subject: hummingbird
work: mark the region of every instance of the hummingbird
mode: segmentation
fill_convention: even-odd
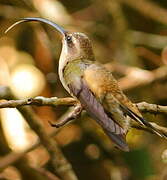
[[[91,42],[87,35],[83,33],[77,32],[71,32],[66,30],[57,24],[53,22],[46,19],[35,17],[27,17],[29,18],[24,18],[10,26],[6,31],[7,32],[12,28],[18,24],[23,22],[36,21],[44,23],[50,25],[60,33],[62,37],[62,50],[60,56],[59,63],[59,67],[58,71],[60,80],[63,86],[69,94],[78,100],[83,108],[102,128],[115,145],[120,149],[124,151],[129,151],[129,147],[126,141],[126,136],[133,122],[136,121],[141,126],[147,128],[152,132],[162,137],[166,137],[166,135],[158,130],[150,123],[146,120],[143,117],[136,106],[132,103],[122,91],[119,86],[117,80],[113,77],[112,73],[105,68],[102,64],[98,63],[95,59]]]

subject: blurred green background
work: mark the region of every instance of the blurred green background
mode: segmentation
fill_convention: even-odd
[[[40,23],[26,23],[18,26],[5,35],[4,32],[9,26],[20,18],[25,17],[39,17],[46,18],[53,21],[71,31],[77,31],[86,33],[91,38],[96,59],[113,72],[123,90],[133,102],[139,102],[144,101],[157,104],[167,105],[167,36],[167,1],[163,0],[107,0],[103,1],[99,0],[63,0],[59,1],[53,0],[0,0],[0,31],[1,35],[0,44],[0,86],[9,86],[16,97],[21,99],[39,96],[53,97],[51,96],[64,97],[69,96],[60,83],[57,72],[58,66],[58,62],[61,50],[61,37],[52,28]],[[149,133],[137,130],[130,131],[127,138],[130,145],[131,151],[127,153],[122,152],[114,147],[110,141],[92,119],[84,114],[81,118],[66,126],[59,132],[55,139],[62,149],[65,155],[70,161],[79,180],[161,180],[167,180],[167,144],[165,140]],[[23,151],[35,142],[36,136],[31,130],[24,119],[16,109],[2,109],[0,112],[1,126],[0,130],[4,137],[5,143],[9,145],[10,149],[17,152]],[[54,122],[68,109],[65,107],[59,107],[55,108],[47,107],[33,107],[35,112],[40,116],[47,131],[49,132],[53,129],[48,125],[48,120]],[[44,167],[48,160],[48,153],[41,147],[27,154],[28,159],[30,164],[35,167]],[[0,172],[0,178],[13,179],[21,179],[20,172],[10,166],[4,170]],[[167,127],[166,115],[145,114],[145,118]],[[0,157],[4,156],[3,150],[0,150]],[[0,146],[3,146],[4,141],[0,139]]]

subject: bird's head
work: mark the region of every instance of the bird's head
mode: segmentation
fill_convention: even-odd
[[[66,32],[63,38],[62,42],[63,46],[61,56],[66,56],[69,60],[78,59],[85,59],[94,60],[94,56],[92,48],[92,45],[90,39],[83,33],[77,32],[69,33],[71,32]]]
[[[61,59],[65,58],[66,59],[69,61],[77,59],[83,59],[81,58],[92,60],[94,60],[94,56],[92,48],[91,42],[87,36],[83,33],[77,32],[72,32],[72,33],[67,31],[63,28],[57,24],[46,19],[34,17],[27,17],[29,18],[24,18],[10,26],[6,31],[7,32],[11,29],[18,24],[25,22],[34,21],[42,22],[52,26],[54,28],[61,34],[62,38],[62,46]]]

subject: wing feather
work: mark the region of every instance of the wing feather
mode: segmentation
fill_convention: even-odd
[[[72,92],[78,99],[81,103],[85,109],[90,115],[93,118],[100,124],[104,131],[119,148],[125,151],[129,151],[129,148],[126,142],[125,137],[125,132],[123,128],[110,117],[108,116],[100,102],[97,100],[91,91],[88,87],[86,83],[82,78],[81,81],[80,87],[74,83],[69,84],[69,87]]]
[[[123,128],[128,130],[130,125],[127,118],[126,120],[119,112],[121,111],[123,112],[125,116],[129,116],[131,119],[136,121],[143,126],[147,127],[149,129],[154,133],[160,136],[161,137],[167,137],[163,132],[161,132],[154,127],[153,128],[152,124],[145,120],[142,116],[138,109],[123,93],[119,87],[118,83],[117,82],[110,72],[101,65],[99,64],[93,64],[87,68],[84,72],[84,77],[88,86],[91,90],[91,91],[96,93],[96,97],[103,100],[101,100],[104,108],[105,108],[105,111],[110,112],[113,117],[113,119],[117,121]]]

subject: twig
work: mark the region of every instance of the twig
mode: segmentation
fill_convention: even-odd
[[[0,159],[0,170],[5,168],[9,166],[10,165],[11,165],[22,157],[27,153],[35,149],[40,145],[41,145],[40,139],[38,139],[35,144],[34,144],[23,152],[18,153],[12,152],[7,155],[4,157]],[[74,117],[75,111],[72,109],[66,113],[61,117],[59,121],[61,122],[62,121],[65,119],[67,119],[67,117],[69,118]],[[60,127],[59,129],[55,129],[53,132],[48,135],[49,137],[50,138],[56,136],[61,129]]]
[[[135,67],[131,67],[117,63],[106,63],[108,64],[104,64],[104,67],[113,72],[114,71],[122,75],[124,75],[124,77],[120,78],[118,81],[120,87],[123,91],[127,91],[138,87],[142,87],[148,85],[149,85],[153,82],[155,82],[159,80],[162,80],[167,79],[167,66],[162,66],[157,68],[157,69],[150,71]]]
[[[118,0],[121,2],[126,4],[131,7],[135,9],[147,17],[151,17],[150,18],[163,24],[167,24],[167,11],[163,8],[152,2],[148,0],[140,0],[136,1],[132,0]]]
[[[46,106],[46,105],[49,106],[67,105],[69,106],[70,105],[74,105],[79,102],[75,99],[70,97],[64,98],[60,98],[54,97],[48,98],[40,96],[38,96],[38,97],[26,99],[24,100],[13,100],[5,101],[7,100],[3,101],[5,100],[0,101],[0,108],[6,108],[6,107],[10,108],[14,108],[19,107],[25,105],[31,105]]]
[[[26,153],[31,151],[38,147],[41,143],[39,138],[38,141],[36,143],[26,150],[24,152],[18,153],[13,152],[9,154],[2,158],[1,157],[0,164],[0,169],[3,169],[10,165],[12,165],[14,163],[26,154]],[[137,103],[136,105],[141,112],[146,113],[144,112],[155,113],[163,113],[167,114],[167,106],[162,106],[154,104],[149,104],[145,102],[140,102],[142,103]],[[59,121],[64,121],[64,119],[74,117],[75,113],[75,112],[72,108],[72,110],[63,116]],[[154,123],[152,123],[152,125],[162,132],[167,133],[167,128],[160,126]],[[50,134],[47,136],[52,137],[53,137],[62,129],[60,128],[55,130]],[[133,125],[133,128],[145,130],[151,132],[146,128],[144,128],[137,125]]]
[[[43,179],[41,175],[30,167],[29,165],[26,157],[23,157],[19,158],[17,162],[15,160],[15,163],[13,165],[20,173],[22,179],[27,179],[27,174],[29,178],[30,179],[41,180]],[[5,156],[9,153],[11,153],[11,150],[9,146],[8,145],[7,141],[6,141],[4,133],[3,132],[2,125],[0,122],[0,142],[1,146],[0,151],[0,155],[1,157]],[[16,158],[14,157],[9,157],[14,159]],[[6,160],[9,161],[9,158]],[[1,172],[3,170],[1,169],[0,169]]]
[[[163,106],[155,104],[151,104],[144,102],[139,102],[141,103],[137,103],[136,105],[139,110],[144,113],[160,114],[167,114],[167,106]],[[154,128],[165,134],[167,134],[167,128],[159,125],[153,122],[150,122]],[[141,129],[147,131],[152,132],[148,130],[150,129],[148,129],[137,125],[133,125],[132,127],[137,129]]]
[[[1,171],[10,165],[11,165],[17,161],[25,155],[25,153],[20,153],[12,152],[8,154],[2,158],[0,158],[0,171]]]
[[[137,87],[141,87],[149,84],[158,80],[162,80],[167,78],[167,67],[165,66],[163,66],[151,71],[145,70],[138,68],[133,68],[127,69],[127,75],[124,77],[119,79],[119,84],[122,90],[126,91],[129,90],[133,89]]]
[[[39,97],[32,98],[25,100],[10,100],[6,101],[2,100],[3,102],[0,102],[0,108],[14,108],[26,105],[30,105],[47,106],[45,105],[49,106],[68,105],[73,105],[75,106],[73,110],[67,115],[62,119],[61,118],[60,122],[68,121],[68,119],[74,119],[80,114],[82,109],[81,108],[80,104],[73,98],[56,98],[58,97],[46,98],[41,96]],[[162,113],[167,114],[167,106],[163,106],[154,104],[150,104],[145,102],[139,102],[141,103],[137,103],[136,105],[139,109],[141,112],[158,113]],[[159,77],[158,75],[160,72],[158,73],[158,69],[157,72],[157,78],[163,78],[166,74],[167,72],[162,73]],[[167,71],[166,69],[165,71]]]
[[[108,0],[107,2],[106,0],[106,5],[107,9],[112,16],[113,18],[114,25],[116,32],[116,39],[118,43],[116,51],[116,55],[115,59],[119,59],[121,61],[125,64],[134,65],[139,65],[137,56],[133,46],[132,39],[132,38],[130,35],[128,28],[128,24],[124,15],[120,2],[116,0]]]
[[[151,125],[160,132],[167,135],[167,128],[159,125],[153,122],[150,122]],[[153,133],[151,130],[145,127],[140,126],[136,124],[134,125],[133,123],[132,128],[133,128],[142,130],[147,131],[151,133]]]
[[[78,103],[69,114],[68,112],[68,115],[65,115],[67,116],[59,121],[59,122],[54,124],[50,122],[51,126],[54,127],[59,128],[63,126],[67,123],[77,118],[81,113],[83,108],[82,107],[80,103]]]
[[[52,106],[65,105],[69,105],[69,106],[73,105],[75,106],[73,110],[61,120],[59,122],[68,121],[68,119],[75,119],[77,116],[81,111],[82,110],[80,105],[77,100],[76,100],[73,98],[67,97],[69,98],[60,98],[54,97],[48,98],[40,96],[41,97],[37,97],[24,100],[11,100],[5,101],[3,99],[1,103],[0,101],[0,108],[14,108],[26,105],[30,105],[47,106]],[[154,104],[150,104],[145,102],[141,102],[136,104],[140,111],[144,112],[155,113],[163,113],[167,114],[167,106],[163,106]],[[157,79],[160,79],[165,77],[167,73],[167,68],[160,68],[155,71]],[[161,69],[164,70],[163,73],[161,73],[161,70]],[[132,69],[131,67],[130,69]],[[145,71],[144,69],[143,71]]]
[[[166,47],[167,43],[167,37],[165,36],[160,35],[156,34],[154,34],[138,31],[133,31],[135,30],[131,31],[130,30],[130,35],[132,39],[134,44],[141,45],[149,46],[150,47],[160,49],[164,49],[162,48]]]
[[[41,119],[35,114],[31,108],[32,107],[21,107],[21,105],[27,105],[32,102],[35,102],[37,101],[37,105],[42,104],[44,105],[49,104],[47,105],[54,104],[54,106],[55,106],[57,98],[50,98],[52,99],[52,103],[50,103],[49,98],[38,97],[33,101],[32,99],[24,100],[15,100],[7,101],[7,103],[8,104],[4,105],[5,102],[2,103],[2,108],[6,107],[4,106],[11,107],[17,107],[18,109],[22,114],[25,118],[31,129],[35,131],[35,132],[38,136],[40,140],[42,145],[46,148],[50,156],[50,160],[54,170],[63,180],[77,180],[77,178],[73,170],[72,169],[71,165],[64,156],[57,144],[51,137],[50,139],[48,135],[45,131],[41,123]],[[9,91],[9,96],[12,98],[10,99],[15,99],[15,98],[10,90]],[[61,104],[64,104],[64,102],[64,100],[59,102],[59,106]],[[70,104],[71,102],[71,100],[66,102],[69,102],[65,104]],[[72,99],[73,103],[74,102],[73,100],[75,99]]]
[[[60,179],[49,171],[45,170],[47,169],[41,168],[32,168],[35,169],[37,171],[49,180],[60,180]]]
[[[141,57],[142,57],[153,64],[154,65],[158,66],[159,67],[163,65],[163,63],[161,59],[161,56],[160,56],[156,54],[152,51],[144,47],[138,47],[136,48],[137,54]]]
[[[31,108],[26,107],[22,107],[20,106],[27,105],[47,105],[51,106],[64,105],[75,105],[77,108],[77,103],[78,103],[75,99],[71,98],[55,98],[35,97],[37,98],[33,98],[25,100],[11,100],[3,102],[0,103],[0,108],[14,107],[18,107],[18,108],[25,118],[30,126],[38,135],[42,145],[48,150],[51,157],[52,163],[55,169],[62,178],[66,180],[67,179],[71,180],[76,179],[77,179],[74,174],[70,166],[60,150],[55,142],[50,137],[50,136],[54,136],[56,132],[50,135],[47,135],[40,123],[41,120],[34,113]],[[19,154],[13,153],[11,153],[2,159],[1,158],[0,169],[1,169],[10,165],[15,162],[22,157],[28,152],[36,148],[40,143],[38,141],[37,143],[28,149],[24,152]],[[155,113],[167,113],[167,106],[162,106],[153,104],[143,103],[138,103],[137,106],[138,107],[140,111],[144,112]],[[76,116],[75,107],[69,113],[64,116],[64,118],[67,119],[62,121],[66,121],[68,119],[75,118]],[[152,123],[154,127],[160,130],[161,131],[166,133],[167,131],[165,127],[162,127],[154,123]],[[140,128],[136,126],[135,128]],[[143,129],[147,131],[149,130],[145,129]]]
[[[139,102],[141,103],[137,103],[136,105],[140,111],[146,113],[146,112],[156,114],[161,114],[159,113],[167,114],[167,106],[163,106],[154,104],[150,104],[145,102]]]
[[[45,106],[51,106],[66,105],[70,106],[73,105],[75,106],[73,110],[61,120],[60,121],[60,122],[65,121],[69,121],[66,119],[75,119],[80,112],[81,112],[81,107],[79,103],[78,105],[78,101],[73,98],[67,97],[69,98],[60,98],[54,97],[48,98],[40,96],[41,97],[37,97],[24,100],[10,100],[6,101],[2,100],[0,102],[0,108],[15,108],[26,105],[30,105]],[[163,113],[167,114],[167,106],[163,106],[154,104],[150,104],[145,102],[139,102],[141,103],[137,103],[137,107],[138,107],[140,111],[144,112],[155,113]],[[164,75],[162,74],[159,78],[164,77],[165,73]],[[158,78],[158,76],[156,77]]]
[[[43,17],[58,23],[59,24],[69,24],[71,23],[73,19],[72,18],[69,14],[66,9],[63,5],[64,4],[60,2],[62,1],[45,0],[32,0],[32,3],[37,12]],[[52,9],[53,10],[48,10],[48,9]]]
[[[32,146],[28,148],[24,151],[19,153],[13,152],[12,152],[0,159],[0,170],[1,170],[9,166],[10,165],[11,165],[17,161],[27,153],[34,150],[35,149],[40,145],[41,145],[40,139],[38,139]],[[49,133],[49,137],[53,137],[59,132],[61,128],[54,130],[50,135]]]
[[[40,118],[36,115],[30,107],[18,107],[19,110],[25,118],[31,128],[32,129],[36,132],[39,137],[42,144],[47,150],[50,156],[50,160],[54,169],[55,173],[56,171],[60,177],[64,180],[77,180],[77,178],[75,174],[72,169],[71,165],[64,156],[57,144],[52,138],[49,138],[49,137],[42,126],[40,122],[41,122]]]
[[[26,9],[27,8],[22,8],[17,6],[7,5],[2,5],[2,2],[0,6],[1,12],[0,10],[0,15],[6,18],[10,19],[12,18],[17,19],[24,16],[28,16],[31,14],[29,13],[34,14]]]

